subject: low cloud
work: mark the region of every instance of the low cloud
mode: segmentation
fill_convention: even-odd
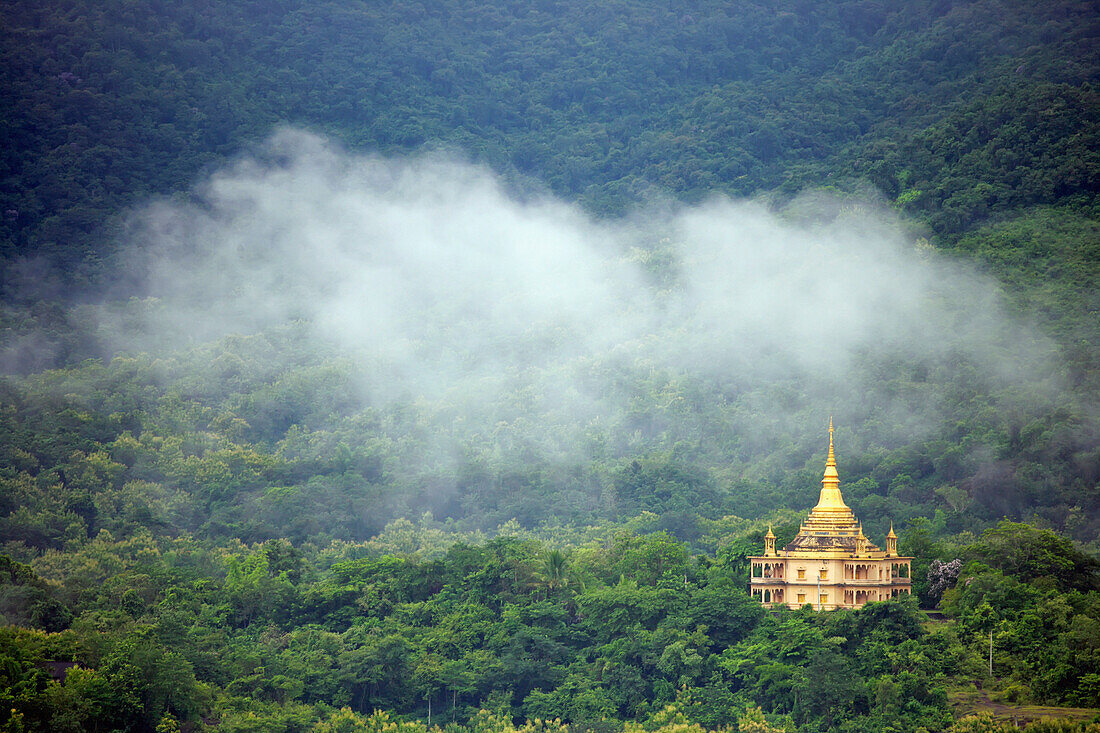
[[[708,380],[723,401],[743,400],[738,412],[753,419],[762,439],[784,432],[792,417],[846,410],[844,402],[871,389],[880,392],[879,419],[891,414],[907,431],[927,430],[941,423],[943,393],[890,394],[890,364],[942,374],[963,366],[999,386],[1035,381],[1050,373],[1050,344],[1003,314],[994,283],[926,248],[921,250],[889,213],[872,204],[806,198],[778,212],[759,202],[715,198],[700,206],[641,209],[622,221],[598,221],[573,205],[545,196],[517,197],[486,169],[441,155],[395,158],[349,154],[321,138],[294,129],[275,134],[259,154],[224,169],[197,188],[192,203],[160,202],[136,214],[131,228],[126,288],[136,285],[157,304],[124,322],[105,317],[102,328],[116,350],[143,351],[198,344],[229,334],[249,334],[290,321],[303,321],[317,341],[348,355],[358,366],[363,401],[381,406],[398,399],[443,400],[472,422],[509,419],[501,399],[527,394],[534,415],[547,414],[551,422],[583,424],[627,411],[634,386],[622,385],[621,371]]]

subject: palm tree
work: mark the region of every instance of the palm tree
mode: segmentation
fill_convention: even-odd
[[[568,571],[568,559],[562,551],[555,549],[548,552],[544,558],[542,571],[539,575],[547,590],[547,598],[552,593],[564,588],[569,584]]]

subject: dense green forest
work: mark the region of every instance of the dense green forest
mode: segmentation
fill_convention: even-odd
[[[993,719],[965,717],[965,701],[1100,709],[1100,288],[1100,4],[991,0],[682,2],[396,2],[11,0],[0,7],[0,728],[6,731],[152,730],[602,733],[737,731],[1000,731]],[[785,543],[818,494],[829,414],[835,415],[842,491],[874,542],[893,524],[914,561],[914,598],[839,613],[765,612],[748,599],[746,557],[760,551],[769,524]],[[1097,722],[1033,722],[1033,732],[1095,730]]]
[[[516,717],[563,730],[622,730],[651,730],[727,728],[742,730],[943,730],[953,725],[947,691],[986,679],[986,634],[996,646],[992,662],[1006,698],[1096,707],[1100,702],[1100,582],[1096,561],[1051,531],[1005,521],[966,547],[941,545],[923,527],[910,533],[909,550],[923,557],[959,554],[964,582],[943,594],[942,605],[956,621],[928,624],[913,598],[869,605],[859,611],[767,613],[745,594],[745,552],[762,541],[760,526],[730,520],[710,527],[722,540],[716,555],[694,554],[665,532],[651,532],[655,518],[618,526],[532,532],[505,525],[494,539],[464,536],[423,517],[417,524],[401,519],[369,542],[294,545],[286,540],[208,545],[188,536],[158,536],[145,526],[120,540],[107,529],[63,551],[47,551],[32,567],[4,559],[4,610],[11,625],[0,633],[9,729],[176,729],[207,724],[219,730],[388,730],[389,715],[412,715],[402,729],[424,731],[425,721],[452,730],[510,730]],[[50,661],[75,663],[63,685],[49,679]],[[1069,723],[1037,730],[1082,730]],[[975,730],[965,719],[952,730]]]
[[[6,3],[4,9],[4,255],[48,252],[92,280],[104,255],[103,231],[120,208],[154,194],[187,191],[199,173],[288,122],[323,131],[357,148],[404,152],[424,145],[453,147],[502,171],[582,202],[601,215],[617,212],[646,196],[669,193],[691,200],[707,195],[869,184],[930,227],[937,240],[948,244],[1000,214],[1053,205],[1092,215],[1097,181],[1097,8],[1090,2],[914,2],[903,7],[874,2],[693,2],[679,7],[643,2],[604,3],[598,10],[576,2],[466,4],[457,0],[437,3],[155,2]]]

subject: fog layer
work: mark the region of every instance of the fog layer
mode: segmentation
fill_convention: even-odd
[[[752,412],[776,425],[807,411],[823,420],[855,395],[878,389],[878,411],[892,411],[906,430],[920,431],[943,422],[942,393],[924,394],[918,404],[881,390],[898,364],[942,371],[963,360],[974,373],[1005,387],[1050,373],[1047,344],[1004,316],[993,283],[915,243],[889,215],[873,205],[805,198],[777,212],[758,202],[716,198],[696,207],[654,206],[614,222],[597,221],[570,204],[544,196],[516,196],[487,170],[436,154],[400,159],[348,154],[321,138],[293,129],[277,133],[259,153],[219,172],[197,188],[191,203],[160,202],[135,215],[125,260],[143,292],[158,304],[123,322],[103,321],[116,350],[141,351],[200,343],[229,334],[249,334],[290,321],[304,322],[315,340],[354,359],[362,401],[380,406],[398,399],[443,400],[471,421],[509,419],[500,398],[527,390],[531,415],[553,412],[555,422],[581,424],[626,410],[630,392],[609,375],[619,369],[716,380],[724,399],[756,399]],[[781,382],[796,392],[779,398],[766,388]]]

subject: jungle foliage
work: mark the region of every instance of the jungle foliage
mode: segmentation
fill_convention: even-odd
[[[1043,206],[1066,205],[1092,217],[1097,185],[1097,15],[1092,2],[919,1],[897,6],[870,1],[725,3],[709,0],[678,6],[633,0],[592,5],[565,0],[519,5],[502,2],[146,2],[10,2],[3,7],[4,213],[0,239],[6,259],[37,252],[57,258],[78,281],[104,277],[104,228],[123,207],[153,195],[185,192],[201,171],[260,139],[276,124],[298,123],[332,135],[356,150],[407,151],[426,145],[454,148],[515,178],[581,201],[598,214],[612,215],[651,195],[675,195],[691,201],[720,192],[737,195],[820,186],[871,185],[909,214],[927,223],[938,242],[948,246],[983,223]]]
[[[212,544],[150,526],[117,536],[108,531],[41,556],[31,568],[4,557],[0,588],[7,627],[0,631],[5,724],[31,730],[123,729],[312,730],[385,730],[378,716],[410,731],[434,724],[451,731],[506,729],[517,719],[572,730],[826,730],[967,730],[968,721],[953,723],[946,690],[959,685],[994,684],[1011,700],[1100,706],[1100,580],[1096,562],[1050,531],[1004,522],[966,546],[938,543],[933,551],[960,555],[967,565],[942,604],[955,621],[929,624],[913,597],[869,605],[859,611],[767,613],[745,593],[745,572],[735,544],[760,536],[760,524],[725,532],[717,555],[697,554],[665,532],[638,533],[650,519],[591,527],[583,537],[547,527],[532,533],[508,524],[489,539],[452,532],[425,516],[416,524],[400,519],[368,543],[293,544],[285,540]],[[996,681],[987,677],[985,649],[992,630]]]

